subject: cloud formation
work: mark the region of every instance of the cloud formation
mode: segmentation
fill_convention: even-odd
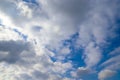
[[[99,74],[99,79],[102,80],[106,80],[104,79],[109,78],[113,76],[113,74],[114,76],[116,72],[115,71],[107,70],[102,70]]]
[[[110,51],[106,55],[107,50],[105,50],[114,39],[120,35],[116,31],[120,29],[116,23],[116,17],[120,19],[119,11],[120,7],[119,4],[119,0],[105,0],[107,1],[101,0],[95,0],[97,1],[91,0],[51,0],[53,1],[45,0],[34,0],[35,2],[31,0],[15,0],[11,1],[9,0],[5,0],[0,2],[0,72],[2,72],[0,76],[0,80],[5,80],[9,78],[11,80],[50,80],[89,80],[84,76],[92,76],[98,74],[98,79],[102,80],[106,79],[116,73],[120,69],[119,64],[120,66],[119,59],[120,58],[119,51],[120,51],[119,47]],[[77,61],[76,56],[75,58],[77,63],[81,63],[76,68],[74,60],[70,59],[71,56],[74,57],[73,55],[77,55],[81,55],[81,60]],[[77,32],[77,38],[74,37]],[[101,70],[97,67],[100,66]]]
[[[1,54],[0,61],[5,61],[9,63],[15,63],[18,59],[19,61],[20,55],[21,53],[26,50],[30,49],[29,43],[26,43],[22,41],[14,41],[10,40],[12,41],[0,41],[0,51],[2,51]],[[31,49],[32,51],[32,48]],[[7,53],[4,53],[5,52]],[[3,58],[3,56],[4,56],[4,57]]]

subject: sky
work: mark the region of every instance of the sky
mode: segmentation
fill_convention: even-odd
[[[0,0],[0,80],[119,80],[120,78],[120,13],[120,0]]]

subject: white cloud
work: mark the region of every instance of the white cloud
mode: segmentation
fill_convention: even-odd
[[[42,80],[44,79],[49,80],[61,80],[65,78],[66,77],[61,77],[61,75],[62,75],[68,71],[68,70],[72,68],[72,64],[69,62],[64,63],[60,62],[52,62],[49,56],[45,53],[39,56],[35,54],[40,52],[35,52],[33,45],[27,42],[19,41],[1,41],[0,44],[0,50],[1,52],[0,57],[1,55],[0,59],[0,63],[1,67],[0,70],[5,74],[0,75],[1,79],[4,79],[2,80],[9,78],[14,80],[18,79],[17,80],[23,79],[23,80],[27,79]],[[5,65],[8,68],[6,69],[4,69]],[[5,72],[3,71],[5,70]],[[7,52],[9,53],[6,53]],[[4,77],[5,76],[7,77]]]
[[[102,70],[99,74],[99,76],[98,74],[99,78],[98,76],[99,80],[104,80],[113,76],[113,74],[114,76],[116,72],[115,71],[104,69],[106,70]]]
[[[30,41],[28,37],[28,41],[26,41],[22,38],[21,37],[18,33],[13,30],[12,28],[4,26],[0,26],[1,30],[0,35],[1,33],[0,48],[0,67],[1,65],[0,71],[2,72],[0,76],[0,79],[5,80],[9,78],[11,80],[22,80],[20,79],[26,80],[24,79],[38,80],[38,79],[40,80],[39,77],[43,80],[44,78],[51,80],[70,80],[70,79],[65,77],[61,77],[61,75],[67,71],[72,68],[72,65],[69,61],[68,63],[56,62],[51,61],[50,57],[48,57],[54,54],[48,50],[42,47],[44,46],[40,47],[38,46],[33,43],[31,39]]]
[[[1,25],[0,28],[0,41],[5,40],[3,41],[14,40],[22,40],[22,37],[11,29],[12,28],[7,27],[3,25]],[[14,39],[13,37],[14,35]]]
[[[87,65],[87,67],[92,67],[96,65],[101,59],[102,56],[101,51],[99,47],[94,44],[96,43],[89,43],[85,50],[85,54],[84,52],[85,56],[85,62]]]
[[[60,53],[64,55],[70,53],[70,51],[69,47],[63,47],[60,52]]]
[[[24,17],[28,16],[26,17],[30,18],[32,17],[32,11],[27,4],[24,3],[26,2],[19,2],[18,5],[18,9],[20,9],[21,15],[26,16]]]
[[[72,68],[71,62],[70,64],[69,62],[67,63],[55,62],[54,63],[55,67],[53,69],[55,72],[64,74],[66,71],[67,70]]]
[[[77,46],[84,48],[85,48],[85,52],[84,55],[86,64],[88,67],[92,67],[99,63],[100,59],[101,61],[102,53],[102,48],[106,46],[108,43],[109,45],[108,39],[110,40],[114,38],[115,38],[116,35],[115,30],[115,28],[118,26],[115,26],[115,21],[114,23],[115,17],[115,13],[118,12],[114,9],[116,9],[116,6],[118,7],[119,6],[114,4],[117,4],[116,1],[112,4],[111,5],[112,1],[108,2],[109,1],[101,1],[97,0],[99,1],[92,1],[94,5],[93,4],[93,9],[88,13],[88,17],[87,17],[86,21],[85,21],[79,25],[79,39],[77,41]],[[95,45],[94,46],[90,46],[91,43]]]
[[[29,36],[30,38],[30,36],[34,37],[38,39],[37,41],[41,43],[48,44],[54,47],[59,46],[59,42],[62,40],[67,39],[70,35],[74,34],[77,30],[77,27],[75,28],[79,23],[86,15],[89,9],[89,2],[88,0],[66,1],[50,1],[52,2],[46,1],[39,1],[39,6],[34,5],[30,3],[26,3],[26,2],[20,0],[16,1],[12,1],[4,0],[6,1],[1,1],[1,4],[5,3],[3,4],[5,5],[1,5],[1,11],[11,19],[9,20],[13,22],[10,24],[14,24],[15,27],[21,27],[25,29],[21,31],[24,32],[26,32]],[[31,31],[32,27],[37,26],[35,25],[43,27],[41,28],[43,29],[39,32],[36,31]],[[11,14],[14,12],[10,10],[12,9],[16,9],[13,11],[17,14]],[[32,15],[32,18],[28,19],[29,14],[29,12],[31,17]],[[43,16],[43,14],[48,14],[45,16]],[[6,6],[10,5],[9,8]],[[68,3],[69,3],[69,5],[65,5]],[[28,13],[27,16],[26,15],[25,17],[26,13]],[[55,7],[52,5],[55,4]],[[46,18],[48,15],[48,19]],[[40,41],[43,40],[44,38],[44,41]],[[50,43],[53,42],[53,44]],[[75,23],[78,22],[77,24]],[[13,25],[8,25],[11,26]],[[66,31],[67,29],[67,33]],[[62,8],[63,7],[65,8]],[[31,33],[32,32],[34,33]]]

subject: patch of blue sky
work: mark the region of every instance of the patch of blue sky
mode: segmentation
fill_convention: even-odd
[[[97,77],[98,77],[96,73],[92,73],[94,74],[88,74],[86,75],[85,73],[85,76],[80,77],[84,80],[98,80]],[[76,79],[79,80],[79,79],[80,78]]]
[[[75,47],[76,43],[77,38],[78,40],[79,34],[77,33],[73,34],[69,39],[62,41],[62,42],[64,46],[64,47],[69,46],[69,48],[71,51],[66,57],[65,55],[65,59],[61,62],[67,62],[71,61],[73,65],[74,68],[79,68],[77,67],[85,66],[85,64],[82,58],[83,49],[79,49]],[[52,50],[47,47],[49,50],[55,53],[57,53],[57,50],[55,49]],[[50,58],[54,61],[57,61],[57,58],[56,57],[52,57]]]
[[[51,49],[50,46],[47,45],[44,47],[55,54],[57,53],[57,50],[55,49]],[[54,57],[50,56],[51,60],[54,62],[58,61],[57,60],[57,58],[53,56]]]
[[[2,22],[2,21],[0,18],[0,26]]]
[[[24,34],[18,30],[17,29],[13,29],[14,32],[15,30],[16,34],[17,32],[19,36],[20,36],[25,40],[27,40],[28,36]]]
[[[43,28],[40,26],[36,26],[32,27],[32,30],[36,32],[41,32],[39,31]]]
[[[72,61],[72,63],[75,69],[76,68],[85,66],[84,60],[82,58],[83,53],[82,55],[83,51],[82,49],[77,50],[75,49],[68,55],[70,56],[66,59]]]
[[[2,25],[2,20],[0,18],[0,27],[4,27],[3,23]]]
[[[35,0],[22,0],[28,3],[32,3],[38,5],[37,1]]]
[[[71,51],[71,52],[65,59],[66,63],[67,61],[71,61],[74,67],[75,68],[82,67],[80,66],[85,66],[85,64],[82,58],[83,54],[81,53],[83,53],[83,49],[81,48],[76,48],[76,42],[79,36],[79,33],[75,33],[77,34],[72,35],[70,39],[66,40],[63,42],[64,46],[71,45],[69,47]]]
[[[4,24],[3,26],[0,22],[0,27],[4,26]]]

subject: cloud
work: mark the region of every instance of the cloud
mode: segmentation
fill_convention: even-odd
[[[72,67],[71,63],[70,62],[64,63],[58,62],[54,62],[55,67],[52,69],[56,72],[59,73],[59,72],[63,74],[67,72],[66,71],[67,69],[71,69]]]
[[[62,75],[68,71],[68,70],[72,68],[72,64],[69,62],[64,63],[60,62],[54,62],[50,59],[49,55],[50,56],[52,52],[42,47],[40,47],[34,44],[34,41],[30,40],[30,38],[27,39],[29,40],[24,40],[20,34],[13,29],[9,27],[5,26],[0,26],[1,30],[0,35],[1,33],[0,48],[0,71],[2,71],[2,73],[0,73],[1,74],[0,77],[2,80],[10,78],[8,79],[13,80],[19,80],[23,79],[23,80],[27,79],[36,80],[44,80],[42,79],[46,78],[46,80],[70,80],[70,79],[66,77],[62,77],[61,75]],[[22,32],[19,33],[23,34]],[[16,39],[13,38],[17,37],[16,38]],[[7,77],[4,77],[5,76]]]
[[[77,80],[83,78],[85,78],[86,75],[89,76],[92,74],[91,69],[95,67],[97,68],[97,63],[98,65],[102,58],[102,56],[104,57],[102,49],[107,46],[108,42],[108,39],[111,40],[116,36],[115,30],[119,27],[115,25],[115,18],[119,11],[117,1],[119,0],[113,0],[115,1],[109,0],[103,1],[95,0],[97,1],[89,0],[60,0],[62,1],[56,0],[51,1],[47,0],[43,1],[44,0],[36,0],[37,4],[30,2],[29,2],[22,0],[12,0],[14,1],[5,0],[3,1],[0,1],[0,66],[2,66],[0,69],[5,74],[0,75],[1,80],[7,79],[7,78],[3,76],[7,76],[10,79],[15,80],[19,80],[23,79],[24,80],[28,79],[35,80],[40,80],[39,78],[43,79],[44,78],[47,80],[73,80],[73,78],[67,78],[70,76],[66,76],[67,72],[71,72],[69,71],[74,69],[73,68],[74,64],[73,65],[71,61],[63,62],[66,58],[66,56],[74,54],[75,53],[69,54],[73,50],[71,46],[74,46],[74,48],[83,49],[83,53],[79,53],[84,57],[82,58],[85,64],[85,67],[80,67],[72,74],[77,76]],[[105,72],[105,76],[110,73],[111,75],[112,71],[108,71],[114,69],[111,67],[116,66],[117,70],[119,65],[118,58],[120,58],[114,55],[114,57],[112,57],[104,63],[102,63],[106,65],[110,63],[116,62],[117,63],[112,66],[112,65],[106,67],[105,69],[110,69],[99,73],[101,78],[101,74]],[[72,42],[76,44],[74,44],[65,46],[64,43],[65,40],[70,40],[72,36],[77,33],[78,33],[78,38],[74,41]],[[116,49],[116,50],[110,53],[111,54],[117,53],[120,51]],[[55,57],[56,61],[52,61],[51,57]],[[24,34],[25,35],[27,35],[27,39],[25,40]],[[7,73],[11,73],[12,74],[7,74]],[[103,76],[102,74],[103,78],[106,78]],[[79,65],[82,66],[84,65]]]
[[[85,62],[87,65],[87,67],[92,67],[96,65],[98,65],[96,64],[100,61],[101,57],[102,57],[100,48],[93,43],[92,43],[88,44],[88,45],[85,50],[85,56],[86,54],[85,58]]]
[[[33,36],[38,39],[37,41],[42,43],[43,44],[48,44],[54,47],[55,46],[59,46],[58,43],[62,40],[69,38],[70,35],[75,34],[73,33],[77,31],[77,26],[82,20],[86,15],[89,9],[89,3],[91,3],[87,0],[82,0],[72,1],[74,0],[67,1],[69,0],[63,1],[50,1],[52,2],[46,1],[37,1],[39,2],[39,6],[34,4],[34,6],[32,3],[28,3],[23,1],[12,1],[4,0],[6,1],[2,1],[1,4],[5,3],[3,4],[5,5],[1,5],[1,12],[5,15],[7,15],[7,18],[11,19],[8,21],[11,21],[9,26],[12,26],[14,24],[15,27],[21,27],[25,29],[21,31],[24,32],[26,32],[29,36],[33,37]],[[37,25],[42,27],[42,30],[40,31],[33,31],[33,27]],[[26,14],[26,13],[30,14],[30,16],[33,16],[29,19]],[[14,11],[14,15],[12,9],[16,9]],[[4,24],[7,24],[4,21],[6,20],[3,20]],[[66,32],[66,31],[69,27],[69,31]],[[53,42],[54,42],[54,45],[50,43]],[[9,8],[7,7],[6,6],[10,5]],[[4,16],[2,20],[5,18]],[[44,41],[40,41],[43,40],[44,38]],[[68,5],[65,4],[69,3],[68,4]],[[56,4],[55,5],[55,6],[52,5]],[[45,17],[49,16],[48,17],[48,18]],[[50,4],[45,4],[48,3]],[[48,35],[47,37],[45,36]],[[77,24],[76,23],[77,21]]]
[[[104,80],[111,77],[117,73],[115,71],[104,69],[106,70],[102,70],[99,74],[98,76],[100,77],[97,77],[101,80]]]
[[[0,27],[0,40],[2,41],[15,40],[22,40],[22,37],[10,28],[6,26],[2,25]],[[13,37],[14,35],[14,39]]]
[[[79,67],[76,71],[72,71],[71,73],[72,77],[74,77],[75,80],[80,80],[78,79],[82,80],[80,79],[87,80],[88,80],[88,78],[91,80],[90,76],[94,77],[92,76],[95,75],[95,71],[85,67]]]
[[[86,20],[87,21],[85,21],[79,25],[79,38],[77,40],[77,46],[81,47],[81,48],[85,49],[83,54],[84,56],[84,60],[86,64],[88,67],[92,67],[99,63],[99,62],[102,58],[103,53],[102,49],[109,44],[108,39],[110,40],[114,39],[117,34],[116,35],[116,31],[115,31],[118,26],[115,25],[115,13],[117,12],[116,10],[118,6],[116,2],[115,0],[114,4],[110,4],[112,3],[112,1],[110,2],[104,1],[106,2],[102,1],[97,1],[92,3],[96,5],[94,5],[92,11],[91,9],[89,13],[87,14],[89,15]],[[94,45],[92,46],[91,47],[91,42]],[[116,3],[116,6],[113,5],[115,5]]]
[[[30,18],[32,17],[32,11],[29,7],[29,6],[26,5],[25,2],[19,2],[18,6],[18,10],[19,8],[22,15],[27,17]]]
[[[58,16],[60,18],[55,19],[58,20],[61,22],[63,19],[63,21],[66,20],[70,19],[76,23],[76,21],[79,21],[81,19],[82,20],[86,13],[86,11],[87,13],[90,7],[89,3],[91,2],[87,0],[75,0],[77,1],[70,0],[62,1],[64,0],[60,1],[57,0],[56,2],[55,0],[53,1],[45,0],[47,1],[41,1],[39,0],[39,1],[43,7],[46,12],[48,13],[51,18],[52,18],[52,15],[55,14],[53,17],[53,18]],[[62,17],[66,17],[64,18],[61,20]]]
[[[19,60],[20,56],[21,53],[25,50],[27,50],[30,49],[29,43],[26,43],[22,41],[12,41],[12,40],[11,41],[0,41],[0,51],[3,51],[1,52],[2,54],[1,54],[0,61],[5,61],[9,63],[15,63],[17,60]],[[5,52],[8,52],[5,54]],[[4,57],[2,57],[3,55]],[[3,53],[2,52],[3,52]],[[3,54],[4,53],[4,54]]]
[[[72,68],[72,66],[70,62],[63,63],[61,62],[54,62],[50,59],[49,55],[51,52],[41,47],[37,48],[39,47],[36,45],[31,41],[25,41],[24,39],[18,40],[11,39],[4,40],[4,35],[2,35],[1,38],[3,40],[0,40],[0,71],[2,71],[2,72],[0,76],[1,79],[5,79],[9,78],[11,80],[19,80],[23,79],[23,80],[27,79],[36,80],[44,80],[42,79],[51,80],[70,80],[69,78],[65,77],[61,77],[61,75],[62,75],[68,71],[68,70]],[[10,30],[10,32],[15,32],[11,30]],[[6,34],[9,34],[9,32],[6,32]],[[16,31],[15,33],[17,34]],[[19,36],[18,34],[17,37]],[[3,77],[6,76],[8,77]],[[10,39],[11,37],[12,37],[11,35]],[[3,30],[4,32],[4,29]],[[2,74],[3,73],[5,74]]]
[[[90,70],[86,68],[82,67],[79,67],[77,73],[77,75],[82,76],[83,76],[90,73]]]
[[[55,62],[51,61],[50,57],[44,53],[44,54],[38,56],[38,55],[36,54],[40,52],[36,52],[35,47],[32,47],[35,45],[30,44],[32,43],[21,41],[0,41],[0,64],[1,66],[0,71],[4,72],[4,74],[0,75],[0,77],[2,77],[2,79],[7,79],[7,77],[3,77],[4,76],[8,76],[8,78],[15,80],[17,79],[18,80],[23,79],[23,80],[27,79],[36,80],[44,80],[42,79],[51,80],[61,80],[65,78],[67,79],[67,77],[62,77],[61,75],[65,74],[68,70],[72,68],[72,66],[70,62],[63,63],[61,62]],[[5,73],[4,71],[5,68]],[[9,69],[6,69],[7,68]]]

